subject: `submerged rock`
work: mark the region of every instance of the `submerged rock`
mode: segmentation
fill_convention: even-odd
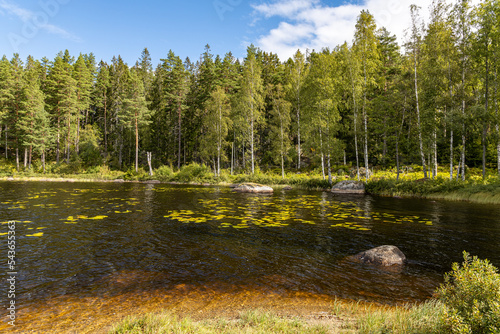
[[[383,246],[377,247],[360,253],[356,255],[354,255],[353,259],[363,263],[376,265],[381,266],[400,266],[406,264],[406,257],[403,253],[398,247],[390,245],[385,245]]]
[[[158,180],[145,180],[147,181],[143,181],[143,183],[148,184],[158,184],[162,183]]]
[[[331,191],[334,193],[339,194],[365,194],[365,187],[364,183],[357,181],[341,181],[334,185]]]
[[[258,193],[273,193],[273,189],[271,187],[254,183],[242,183],[232,189],[237,192]]]

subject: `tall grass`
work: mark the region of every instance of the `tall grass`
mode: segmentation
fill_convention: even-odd
[[[280,333],[287,334],[304,333],[319,334],[328,333],[326,326],[318,325],[309,325],[304,321],[297,318],[283,318],[271,313],[258,310],[243,311],[237,319],[220,318],[212,320],[194,321],[188,318],[181,318],[171,313],[163,313],[155,315],[150,314],[140,317],[131,317],[127,318],[113,328],[109,333],[112,334],[136,334],[187,333],[202,333],[261,334]]]

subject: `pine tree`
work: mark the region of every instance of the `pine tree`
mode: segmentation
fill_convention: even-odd
[[[120,55],[117,57],[113,57],[112,62],[109,68],[110,83],[109,106],[109,120],[108,127],[109,125],[108,142],[110,138],[113,143],[113,152],[118,154],[117,163],[118,168],[121,169],[123,162],[124,137],[123,124],[120,120],[120,116],[122,113],[123,101],[126,97],[127,91],[127,79],[129,75],[129,68],[124,62]]]
[[[18,126],[24,134],[23,145],[29,152],[28,168],[31,169],[32,157],[33,151],[39,151],[42,162],[45,172],[45,152],[47,148],[47,144],[50,143],[51,135],[49,119],[45,107],[44,95],[40,87],[39,67],[37,67],[42,65],[30,56],[27,61],[24,78],[24,82],[22,104],[22,108],[24,112],[24,116],[19,121]]]
[[[123,108],[121,109],[120,120],[126,127],[134,130],[135,136],[135,171],[138,172],[139,154],[139,127],[145,125],[149,124],[150,112],[147,107],[142,79],[137,68],[133,68],[130,72],[130,74],[127,85],[127,95],[123,102]]]
[[[52,118],[56,125],[56,163],[60,162],[61,139],[63,132],[62,128],[66,125],[66,155],[67,163],[69,163],[70,157],[71,122],[75,115],[77,110],[76,89],[76,82],[71,75],[71,66],[60,57],[58,56],[54,61],[48,75],[45,86],[46,103],[49,109]]]
[[[12,75],[11,64],[7,58],[4,55],[0,62],[0,122],[1,120],[0,129],[4,124],[5,126],[4,130],[5,134],[5,154],[6,160],[8,157],[8,119],[10,108],[10,102],[14,99],[13,88]]]
[[[98,114],[102,116],[102,127],[104,134],[104,147],[105,157],[109,156],[108,155],[108,125],[110,98],[109,99],[110,89],[110,82],[109,67],[107,63],[101,61],[99,64],[93,95],[93,102],[95,106],[98,110]]]
[[[79,150],[79,146],[81,121],[80,118],[85,114],[85,120],[89,119],[88,118],[88,112],[90,105],[90,101],[92,89],[93,78],[91,72],[87,66],[84,56],[81,53],[73,67],[72,76],[76,83],[76,106],[77,110],[76,117],[76,127],[77,129],[75,137],[75,152],[78,156]]]
[[[19,149],[23,147],[22,142],[24,133],[20,121],[24,117],[25,111],[23,107],[23,100],[24,82],[23,77],[24,71],[23,64],[18,54],[14,54],[14,55],[10,62],[11,91],[12,97],[7,103],[7,111],[5,118],[10,134],[12,135],[14,148],[16,153],[16,169],[20,171],[19,158]]]

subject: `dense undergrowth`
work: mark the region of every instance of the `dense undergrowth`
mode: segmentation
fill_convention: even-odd
[[[277,187],[288,185],[296,188],[321,190],[330,188],[334,184],[342,180],[356,180],[356,174],[352,166],[337,166],[333,168],[332,183],[328,182],[328,178],[323,176],[320,169],[296,171],[288,171],[283,179],[279,170],[268,169],[264,171],[257,168],[256,172],[252,174],[247,171],[237,171],[232,176],[230,170],[224,168],[219,176],[215,176],[211,168],[195,163],[184,166],[178,171],[169,166],[161,166],[153,170],[153,177],[145,169],[122,171],[113,170],[106,166],[99,166],[85,167],[78,161],[57,164],[53,163],[47,164],[45,174],[41,170],[41,166],[35,165],[30,169],[17,171],[15,165],[2,159],[0,163],[0,177],[14,177],[18,179],[38,177],[39,178],[68,178],[86,180],[109,180],[122,179],[132,181],[158,180],[164,182],[192,183],[203,184],[227,184],[249,182],[260,183]],[[500,203],[500,179],[494,170],[490,170],[486,179],[482,179],[481,170],[471,169],[467,171],[467,177],[465,181],[456,179],[456,174],[450,181],[449,172],[444,167],[434,179],[424,179],[420,167],[414,166],[406,169],[400,176],[398,181],[395,170],[374,169],[372,176],[369,180],[361,179],[366,185],[367,192],[374,195],[457,200],[467,200],[486,203]]]

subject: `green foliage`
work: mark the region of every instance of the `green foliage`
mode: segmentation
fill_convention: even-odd
[[[97,126],[88,125],[80,131],[80,153],[79,155],[83,163],[87,166],[97,166],[102,164],[102,158],[99,144],[101,140],[101,135],[99,130]]]
[[[176,175],[174,179],[179,182],[214,182],[214,177],[212,172],[209,167],[207,167],[204,165],[200,165],[196,163],[191,164],[183,167],[181,169]]]
[[[171,179],[174,175],[174,173],[171,167],[163,165],[164,166],[161,166],[157,169],[154,170],[154,178],[159,180],[162,181],[170,181]]]
[[[128,180],[135,181],[140,180],[144,180],[149,178],[148,172],[147,174],[144,169],[145,168],[138,168],[136,171],[135,166],[134,168],[130,168],[127,170],[123,176],[123,179]]]
[[[438,289],[436,294],[438,299],[442,301],[448,308],[446,313],[444,319],[449,329],[454,333],[471,333],[475,334],[490,333],[500,333],[500,275],[497,268],[492,265],[488,260],[480,260],[476,256],[472,257],[465,251],[463,264],[454,263],[452,267],[452,271],[445,276],[445,283]]]

